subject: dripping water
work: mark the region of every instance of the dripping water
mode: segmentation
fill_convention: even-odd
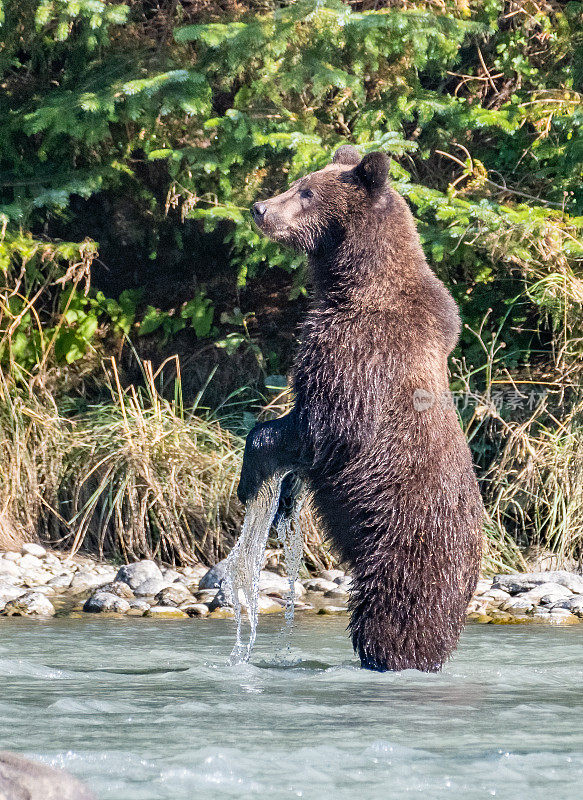
[[[231,665],[249,660],[255,642],[259,610],[259,581],[271,525],[275,524],[278,537],[283,549],[285,565],[290,587],[286,597],[285,619],[287,633],[291,634],[294,614],[295,582],[298,578],[303,548],[303,543],[299,520],[300,511],[308,493],[303,483],[296,479],[293,496],[287,500],[283,508],[282,485],[285,475],[280,473],[263,482],[256,497],[248,502],[240,537],[228,557],[224,592],[234,608],[236,625],[236,641],[230,657]],[[249,636],[246,644],[243,640],[243,608],[245,608],[249,625]]]

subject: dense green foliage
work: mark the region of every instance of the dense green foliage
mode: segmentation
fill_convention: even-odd
[[[466,324],[453,364],[453,388],[465,394],[459,406],[483,478],[497,540],[509,530],[519,543],[540,542],[576,554],[583,539],[583,474],[577,389],[583,352],[583,188],[583,3],[522,0],[446,0],[371,2],[324,0],[118,4],[93,0],[7,0],[0,30],[0,265],[6,278],[1,292],[0,359],[20,386],[49,386],[52,393],[98,397],[102,357],[122,351],[125,336],[159,363],[172,352],[221,353],[220,365],[248,358],[248,383],[287,370],[293,347],[286,346],[306,292],[302,258],[258,236],[246,211],[253,200],[280,190],[291,180],[326,163],[337,145],[350,141],[364,153],[381,147],[392,155],[392,182],[412,205],[428,259],[454,293]],[[210,370],[201,354],[193,393],[203,386]],[[274,302],[281,332],[260,323]]]

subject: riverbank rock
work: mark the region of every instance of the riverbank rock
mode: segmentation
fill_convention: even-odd
[[[200,603],[194,603],[185,603],[181,606],[181,610],[185,612],[189,617],[200,617],[202,618],[208,616],[210,612],[209,608],[206,604]]]
[[[264,570],[260,574],[259,584],[258,585],[259,591],[265,594],[277,596],[282,598],[288,596],[290,589],[290,583],[288,577]],[[302,597],[306,594],[306,590],[303,584],[299,581],[294,581],[294,595],[297,597]]]
[[[118,581],[113,582],[107,583],[100,586],[97,591],[100,592],[106,592],[128,600],[134,599],[134,593],[131,589],[128,584]]]
[[[130,604],[127,599],[105,591],[99,591],[87,600],[82,608],[85,613],[113,613],[122,614],[127,613],[130,609]]]
[[[263,595],[259,595],[258,600],[258,609],[260,614],[266,614],[277,613],[282,612],[285,606],[268,596]]]
[[[47,597],[41,593],[33,592],[28,592],[23,595],[7,603],[2,613],[5,616],[48,617],[54,616],[56,612],[54,607]]]
[[[149,603],[144,600],[138,599],[133,600],[129,601],[130,609],[132,611],[144,613],[151,607]]]
[[[337,589],[329,590],[324,593],[324,597],[327,598],[339,600],[349,600],[349,592],[337,586]]]
[[[309,579],[311,580],[304,581],[303,585],[307,591],[318,592],[324,593],[328,591],[333,591],[337,590],[338,586],[335,582],[321,578]]]
[[[22,569],[13,561],[9,560],[3,557],[0,561],[0,579],[7,577],[5,576],[16,577],[22,578]]]
[[[154,597],[164,589],[171,585],[163,578],[151,578],[137,585],[133,590],[136,597]]]
[[[583,595],[575,595],[560,601],[553,606],[553,608],[563,608],[568,610],[577,616],[583,617]]]
[[[148,560],[143,560],[135,563],[122,566],[118,571],[114,579],[115,582],[122,582],[128,584],[133,591],[139,586],[147,581],[154,580],[163,581],[164,579],[161,570],[155,562]]]
[[[96,800],[95,796],[82,784],[76,779],[64,771],[57,770],[14,753],[0,752],[0,800]]]
[[[224,559],[208,570],[199,581],[199,590],[208,589],[219,589],[227,573],[227,560]]]
[[[188,614],[177,607],[171,606],[153,606],[144,613],[144,617],[166,618],[171,619],[188,618]]]
[[[553,624],[575,624],[583,618],[583,576],[562,570],[545,572],[504,575],[497,575],[490,581],[485,578],[480,579],[474,597],[467,608],[468,620],[498,624],[524,624],[530,622]]]
[[[553,571],[533,573],[520,573],[505,575],[496,575],[493,580],[493,586],[507,591],[512,594],[516,594],[533,589],[543,583],[550,583],[562,585],[569,589],[576,594],[583,594],[583,576],[575,573],[560,570],[558,571]]]
[[[40,559],[44,558],[47,554],[47,550],[39,544],[33,543],[23,543],[21,550],[21,554],[34,556]]]
[[[0,611],[9,602],[21,596],[26,593],[26,590],[21,587],[17,587],[11,584],[0,581]]]
[[[184,584],[174,583],[160,591],[155,596],[156,604],[162,606],[174,606],[179,607],[183,603],[189,601],[193,603],[194,599],[191,593]]]
[[[52,586],[56,589],[69,589],[71,585],[73,576],[72,573],[62,573],[48,580],[48,585]]]
[[[345,579],[346,574],[343,570],[337,569],[330,569],[321,571],[319,577],[332,582],[338,582]]]
[[[93,572],[89,572],[88,570],[83,570],[76,572],[70,583],[70,592],[79,594],[96,588],[103,584],[103,577]]]

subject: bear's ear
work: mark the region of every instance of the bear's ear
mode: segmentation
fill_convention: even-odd
[[[390,161],[389,157],[384,153],[379,151],[375,151],[366,155],[355,168],[354,172],[373,199],[379,198],[386,186]]]
[[[362,158],[354,146],[350,145],[342,145],[336,150],[331,163],[352,166],[357,165]]]

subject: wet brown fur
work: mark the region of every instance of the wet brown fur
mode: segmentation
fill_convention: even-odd
[[[455,648],[464,623],[466,607],[476,585],[480,561],[482,505],[467,444],[448,396],[447,358],[458,339],[460,324],[455,300],[427,266],[409,206],[387,183],[388,159],[376,152],[361,161],[354,148],[344,147],[336,155],[333,164],[298,181],[285,193],[256,207],[256,222],[269,237],[308,252],[315,288],[313,303],[304,325],[294,373],[295,408],[289,416],[256,427],[249,436],[239,493],[244,501],[255,492],[259,481],[277,469],[293,469],[310,483],[325,530],[351,566],[352,576],[350,632],[363,666],[377,670],[413,668],[437,671]]]

